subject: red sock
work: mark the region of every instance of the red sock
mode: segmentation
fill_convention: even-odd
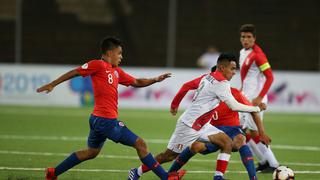
[[[146,165],[142,164],[142,172],[144,173],[150,171],[150,170]]]
[[[252,137],[252,139],[257,145],[260,141],[260,136],[258,135],[254,137]]]
[[[221,152],[218,156],[216,168],[216,172],[215,175],[223,176],[223,175],[225,172],[227,168],[229,159],[230,159],[230,154],[222,153]]]
[[[251,139],[251,135],[247,133],[246,136],[246,142],[249,142]]]

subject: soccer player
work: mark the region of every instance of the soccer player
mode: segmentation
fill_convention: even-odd
[[[233,149],[239,150],[242,161],[247,170],[250,180],[257,179],[254,164],[251,152],[249,148],[245,142],[245,137],[243,132],[240,126],[239,116],[238,112],[232,110],[223,102],[221,102],[218,107],[211,111],[209,116],[211,125],[215,126],[219,129],[226,133],[233,141]],[[189,147],[183,150],[183,151],[176,159],[169,170],[169,172],[173,172],[178,170],[192,157],[197,153],[206,154],[211,153],[216,151],[220,148],[215,145],[201,143],[203,142],[196,141]],[[198,88],[201,77],[184,84],[173,100],[171,106],[171,111],[173,115],[175,115],[182,99],[188,91]],[[270,144],[270,138],[264,134],[264,129],[259,117],[258,113],[251,113],[258,127],[261,138],[266,144]],[[234,96],[237,101],[244,104],[251,105],[251,103],[242,95],[240,91],[234,88],[231,88],[232,95]],[[202,131],[205,136],[211,134],[211,126],[206,126]],[[199,140],[203,139],[200,136]]]
[[[118,143],[135,148],[142,163],[151,169],[156,175],[162,179],[180,179],[178,178],[184,174],[168,174],[157,161],[153,158],[152,154],[148,152],[146,143],[143,139],[139,137],[127,128],[122,121],[118,121],[118,84],[136,87],[144,87],[162,81],[170,76],[170,73],[166,73],[154,78],[135,78],[124,72],[121,68],[117,67],[122,60],[122,43],[117,38],[111,37],[107,37],[101,43],[101,59],[92,60],[75,69],[72,70],[64,74],[55,80],[37,89],[37,92],[51,92],[58,84],[77,76],[90,76],[92,80],[94,97],[94,109],[89,119],[90,130],[87,142],[87,148],[74,152],[68,157],[54,168],[46,168],[46,179],[51,180],[56,179],[60,175],[71,168],[84,161],[92,159],[98,155],[106,140],[109,139],[117,143]]]
[[[256,30],[254,25],[250,24],[245,24],[240,27],[240,41],[243,48],[240,52],[240,58],[239,62],[240,66],[240,72],[241,80],[242,84],[241,89],[244,95],[251,101],[253,105],[258,105],[262,103],[267,104],[267,97],[266,95],[269,90],[274,78],[271,67],[268,61],[266,56],[260,47],[256,43]],[[270,146],[268,147],[260,141],[260,137],[257,130],[258,130],[250,114],[244,113],[241,116],[241,124],[249,130],[247,138],[248,144],[252,151],[259,161],[257,171],[268,172],[273,172],[276,167],[280,166],[278,162],[270,148]],[[263,121],[263,112],[260,112],[260,116]]]
[[[218,106],[220,101],[224,101],[227,105],[227,106],[236,111],[255,112],[259,112],[260,108],[257,106],[248,106],[237,102],[234,98],[231,93],[229,81],[234,76],[236,69],[236,59],[234,55],[226,53],[222,53],[219,57],[217,63],[217,70],[201,77],[198,88],[191,104],[179,118],[177,122],[175,130],[171,137],[166,150],[155,157],[155,158],[159,163],[163,163],[174,160],[181,151],[190,145],[200,137],[200,131],[205,124],[211,119],[208,116],[211,110]],[[216,174],[215,179],[222,177],[224,171],[226,170],[232,148],[231,147],[232,141],[228,136],[221,131],[217,129],[216,134],[206,137],[211,143],[216,143],[222,148],[216,165],[222,170]],[[129,171],[129,179],[138,179],[141,175],[150,169],[144,165],[143,165],[138,168],[134,168]]]

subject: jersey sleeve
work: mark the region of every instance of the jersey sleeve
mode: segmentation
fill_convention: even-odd
[[[202,76],[190,81],[183,84],[183,85],[175,96],[173,100],[172,99],[171,108],[173,109],[178,108],[180,103],[189,90],[193,90],[198,88],[200,82],[204,75],[202,75]]]
[[[134,81],[136,79],[132,76],[126,73],[120,68],[116,68],[117,73],[118,71],[119,79],[119,84],[121,84],[127,86],[131,85]]]
[[[76,69],[80,75],[84,77],[93,74],[98,71],[98,70],[102,68],[102,63],[100,61],[94,60],[92,60],[88,62],[77,68]]]
[[[231,92],[235,99],[240,103],[247,105],[252,106],[252,103],[238,90],[234,88],[231,88]]]
[[[273,77],[273,73],[270,65],[265,55],[261,53],[258,53],[256,56],[256,64],[259,68],[262,73],[263,73],[266,78],[266,80],[262,89],[259,94],[260,97],[264,97],[266,95],[270,88],[274,78]]]

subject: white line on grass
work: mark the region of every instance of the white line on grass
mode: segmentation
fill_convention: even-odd
[[[110,169],[71,169],[68,171],[85,172],[104,172],[121,173],[128,172],[128,170]],[[42,168],[33,168],[15,167],[0,167],[0,170],[4,170],[23,171],[43,171],[46,169]],[[320,171],[294,171],[295,174],[320,174]],[[200,170],[195,171],[191,170],[188,170],[187,173],[192,174],[197,174],[202,173],[211,174],[215,173],[212,171],[198,171]],[[227,171],[227,173],[235,173],[240,174],[238,173],[244,174],[248,173],[246,172],[248,171]]]
[[[25,155],[44,156],[60,156],[65,157],[69,155],[69,153],[60,153],[42,152],[32,152],[14,151],[0,150],[0,154],[4,154],[21,155]],[[138,160],[138,157],[136,156],[131,156],[113,155],[99,155],[98,158],[120,159],[127,159],[134,160]],[[299,163],[293,162],[281,162],[281,164],[285,164],[289,166],[293,165],[296,166],[320,166],[320,163],[303,163],[297,162]],[[214,159],[192,159],[189,161],[196,162],[202,162],[200,163],[206,162],[211,163],[216,160]],[[230,163],[238,164],[243,163],[240,161],[230,161]]]
[[[85,137],[64,136],[35,136],[15,135],[0,135],[0,139],[4,139],[21,140],[50,140],[55,141],[53,140],[70,141],[86,141],[87,138]],[[282,145],[272,145],[272,148],[275,149],[289,150],[306,151],[320,151],[320,147],[312,146],[302,146]],[[167,144],[169,140],[167,139],[146,139],[147,143],[160,144]]]

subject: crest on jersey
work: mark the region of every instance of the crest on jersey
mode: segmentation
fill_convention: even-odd
[[[115,76],[119,79],[119,75],[117,71],[114,71]]]
[[[182,150],[183,148],[183,144],[178,144],[176,145],[177,149]]]
[[[88,67],[88,63],[83,64],[82,67],[81,65],[82,69],[87,69]]]

